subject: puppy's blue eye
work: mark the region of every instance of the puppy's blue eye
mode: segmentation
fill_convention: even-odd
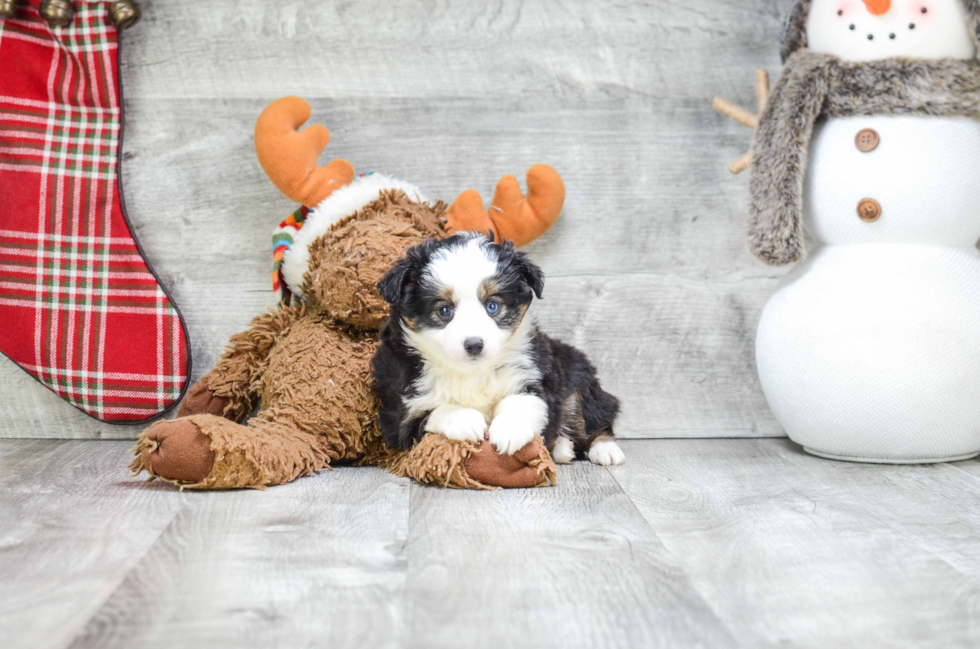
[[[499,303],[493,300],[487,302],[486,307],[487,312],[491,315],[496,314],[499,310]]]
[[[453,308],[447,305],[444,305],[438,308],[438,313],[442,318],[447,319],[451,318],[453,314]]]

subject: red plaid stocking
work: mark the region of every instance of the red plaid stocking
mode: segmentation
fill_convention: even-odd
[[[52,28],[40,19],[37,8],[41,0],[29,0],[14,19],[0,21],[0,351],[75,407],[102,421],[120,423],[144,421],[164,412],[179,400],[191,374],[187,332],[175,307],[145,261],[129,227],[120,195],[117,155],[122,134],[117,32],[107,17],[110,1],[75,1],[77,14],[70,26]]]

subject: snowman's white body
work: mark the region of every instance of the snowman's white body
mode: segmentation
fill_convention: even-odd
[[[818,124],[811,142],[804,192],[804,223],[812,243],[809,259],[786,276],[763,309],[756,343],[758,374],[773,412],[790,437],[813,453],[837,458],[889,462],[943,461],[973,456],[980,452],[980,251],[976,248],[980,235],[980,122],[954,118],[881,116],[832,119]],[[871,224],[858,218],[857,203],[869,197],[881,204],[881,217]],[[872,152],[859,151],[854,138],[861,129],[874,129],[881,141]]]

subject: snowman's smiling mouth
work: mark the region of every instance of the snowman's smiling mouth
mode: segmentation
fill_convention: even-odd
[[[847,25],[848,30],[857,34],[863,34],[868,41],[873,41],[886,38],[892,41],[897,40],[899,33],[894,26],[889,26],[886,30],[879,32],[875,30],[860,28],[853,18],[844,15],[844,9],[838,9],[836,13]],[[908,31],[915,31],[917,24],[913,21],[908,23],[907,28]],[[925,6],[921,6],[918,12],[924,15],[929,13],[929,8]],[[885,3],[886,5],[882,14],[886,13],[891,3]],[[880,15],[872,11],[868,11],[874,15]]]

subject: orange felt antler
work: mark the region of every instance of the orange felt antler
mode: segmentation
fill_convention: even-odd
[[[492,229],[497,240],[508,239],[518,246],[526,245],[546,232],[556,221],[561,211],[565,196],[564,184],[558,173],[548,165],[535,165],[527,172],[526,179],[528,191],[526,198],[522,193],[517,180],[513,175],[506,176],[498,182],[489,210],[485,210],[479,192],[471,189],[465,191],[456,198],[446,214],[450,232],[473,230],[486,233]]]
[[[272,103],[263,110],[255,125],[255,147],[261,165],[269,178],[286,197],[313,209],[335,190],[352,182],[354,177],[354,169],[350,162],[337,158],[325,166],[317,166],[318,157],[330,140],[329,130],[317,123],[302,131],[297,131],[311,116],[311,108],[306,101],[298,97],[285,97]]]

